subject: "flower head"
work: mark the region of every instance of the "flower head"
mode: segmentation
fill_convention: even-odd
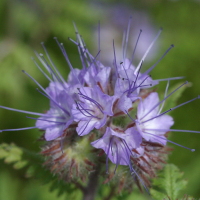
[[[116,59],[114,42],[113,40],[114,61],[111,59],[111,66],[104,66],[101,62],[96,60],[97,56],[100,55],[100,50],[94,58],[85,45],[83,38],[79,34],[76,26],[75,26],[77,41],[69,39],[77,46],[82,64],[82,69],[74,69],[70,62],[63,44],[55,39],[69,66],[70,70],[68,80],[64,80],[51,59],[43,43],[42,43],[48,62],[43,54],[36,54],[43,66],[48,72],[50,76],[42,70],[35,60],[33,60],[39,69],[50,82],[48,87],[44,88],[32,77],[27,73],[22,71],[27,75],[37,84],[39,92],[50,101],[50,109],[45,113],[37,113],[0,106],[2,108],[10,110],[38,116],[38,118],[28,117],[36,120],[36,126],[17,129],[5,129],[0,131],[10,131],[23,130],[37,128],[44,131],[44,135],[43,139],[47,141],[46,145],[42,148],[42,153],[47,159],[45,165],[49,167],[53,173],[57,173],[66,178],[67,181],[74,181],[80,178],[84,182],[86,177],[96,166],[100,166],[103,157],[99,156],[104,154],[104,162],[106,161],[106,170],[108,174],[112,169],[114,173],[108,176],[104,183],[117,179],[115,184],[119,184],[119,192],[125,185],[124,171],[129,174],[126,179],[130,186],[135,181],[138,186],[141,190],[140,181],[148,192],[147,186],[150,186],[149,178],[155,175],[155,170],[162,167],[161,163],[165,163],[166,154],[171,150],[166,145],[168,141],[177,145],[182,146],[167,139],[166,133],[171,131],[200,133],[197,131],[193,131],[170,129],[174,122],[173,118],[166,114],[169,112],[199,98],[199,96],[187,102],[181,104],[162,113],[161,112],[166,99],[188,82],[183,84],[171,93],[167,95],[170,80],[180,79],[181,77],[169,78],[153,80],[149,74],[174,45],[171,45],[159,60],[145,72],[141,73],[142,65],[148,53],[162,31],[160,30],[140,61],[137,66],[132,64],[137,45],[142,31],[140,31],[131,59],[126,56],[131,19],[130,18],[126,34],[124,34],[124,38],[122,62],[117,63]],[[158,93],[154,92],[152,88],[161,81],[168,81],[164,99],[159,101]],[[108,164],[109,160],[115,165],[114,171]],[[114,176],[116,171],[123,176]],[[130,179],[130,173],[134,177]],[[130,171],[124,170],[128,167]],[[76,176],[72,176],[75,175],[74,168],[76,172]],[[192,150],[191,148],[183,147]]]

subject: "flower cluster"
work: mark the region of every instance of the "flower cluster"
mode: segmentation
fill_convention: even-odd
[[[149,74],[160,61],[173,46],[173,44],[156,63],[145,72],[141,74],[141,69],[145,58],[161,32],[160,30],[139,63],[136,67],[132,64],[137,45],[142,32],[141,29],[131,59],[126,57],[130,24],[130,20],[128,26],[124,39],[122,48],[123,52],[121,63],[116,62],[115,48],[113,40],[113,64],[110,66],[104,66],[100,61],[100,48],[97,55],[93,57],[88,50],[76,27],[76,41],[69,39],[77,46],[82,64],[82,69],[74,69],[70,62],[63,44],[55,39],[71,70],[66,82],[55,66],[48,53],[43,43],[42,44],[48,60],[41,54],[36,53],[36,55],[48,73],[44,72],[37,62],[33,59],[38,68],[50,82],[48,87],[44,88],[33,78],[27,73],[22,71],[27,75],[38,85],[40,93],[50,100],[50,109],[45,113],[38,113],[25,111],[1,106],[1,108],[25,113],[38,116],[38,118],[29,117],[36,120],[36,126],[18,129],[5,129],[0,131],[24,130],[26,129],[37,128],[44,131],[42,138],[47,141],[47,145],[44,146],[41,153],[48,158],[45,164],[51,168],[52,172],[60,174],[66,181],[75,180],[79,176],[83,182],[86,178],[86,172],[95,170],[100,163],[105,162],[106,165],[105,170],[109,174],[104,183],[116,178],[119,185],[119,192],[123,187],[130,190],[134,180],[141,190],[140,182],[142,183],[146,190],[150,183],[147,176],[155,177],[154,169],[158,169],[162,167],[161,163],[165,163],[165,154],[171,150],[166,146],[167,141],[182,146],[167,139],[167,132],[174,131],[184,132],[186,130],[179,130],[171,129],[174,123],[173,118],[166,113],[194,100],[200,98],[198,97],[177,106],[166,111],[162,112],[166,99],[184,85],[188,83],[186,82],[170,94],[168,94],[169,81],[182,78],[178,77],[153,80]],[[160,101],[158,93],[152,88],[161,81],[167,81],[167,84],[164,99]],[[116,166],[109,168],[109,159]],[[119,166],[119,173],[114,174]],[[130,168],[130,172],[127,172],[126,167]]]

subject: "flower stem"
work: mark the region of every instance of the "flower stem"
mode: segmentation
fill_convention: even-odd
[[[83,200],[94,200],[95,198],[96,192],[98,187],[98,183],[100,170],[100,166],[101,165],[97,166],[96,170],[90,174],[88,182],[87,187],[86,186],[83,192]]]

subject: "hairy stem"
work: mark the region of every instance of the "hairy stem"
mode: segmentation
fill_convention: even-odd
[[[100,165],[98,166],[97,167],[94,172],[91,172],[90,176],[89,174],[89,179],[87,187],[84,188],[83,195],[83,200],[94,200],[98,186],[99,175],[100,171]]]

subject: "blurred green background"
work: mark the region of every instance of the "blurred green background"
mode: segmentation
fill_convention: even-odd
[[[20,71],[25,70],[39,82],[43,87],[48,87],[48,82],[36,67],[31,59],[34,54],[34,50],[44,53],[40,43],[44,41],[52,59],[65,79],[69,72],[69,68],[53,38],[55,36],[64,44],[72,64],[75,67],[80,67],[80,62],[76,46],[68,40],[68,37],[75,39],[75,32],[72,21],[75,21],[79,31],[83,37],[91,53],[95,56],[98,51],[97,30],[98,22],[100,19],[102,30],[102,53],[101,60],[103,61],[105,55],[105,61],[107,65],[111,65],[113,60],[112,41],[114,38],[121,45],[123,30],[127,25],[129,16],[133,15],[132,24],[134,28],[130,34],[134,34],[134,38],[142,26],[146,27],[147,46],[153,39],[161,26],[164,30],[156,43],[143,68],[148,68],[158,60],[169,46],[173,43],[175,46],[151,73],[152,77],[156,79],[178,76],[185,76],[188,81],[192,83],[191,87],[186,89],[178,103],[182,103],[195,97],[200,93],[200,1],[183,1],[166,1],[153,0],[135,1],[128,0],[120,1],[111,0],[109,1],[70,0],[72,1],[61,0],[57,1],[37,0],[0,0],[0,105],[38,112],[42,112],[49,108],[49,102],[34,89],[37,87],[33,81]],[[66,199],[66,195],[56,198],[56,192],[52,193],[48,192],[48,185],[43,186],[38,180],[24,178],[23,170],[16,171],[9,165],[0,160],[0,200],[20,200]],[[189,133],[171,133],[170,139],[185,146],[197,149],[193,153],[188,150],[175,146],[173,152],[169,157],[168,162],[177,165],[184,174],[184,178],[188,180],[187,188],[182,192],[182,196],[186,193],[200,199],[200,135]],[[173,128],[200,131],[199,115],[200,117],[200,101],[195,101],[190,104],[184,106],[170,113],[176,122]],[[0,134],[0,143],[4,142],[9,143],[13,142],[19,146],[39,152],[40,143],[36,140],[40,135],[39,131],[35,130],[12,132],[4,132]],[[27,115],[0,109],[0,129],[34,126],[34,121],[25,117]],[[129,47],[128,57],[130,57],[133,50],[134,41],[130,40]],[[159,84],[158,91],[163,91],[167,82]],[[107,52],[103,45],[106,42],[110,47],[111,52]],[[128,198],[145,199],[143,196],[131,196]],[[136,52],[137,56],[135,63],[141,58],[140,54]],[[179,81],[170,81],[171,86]],[[109,60],[107,54],[111,55]],[[145,49],[140,50],[144,53]]]

